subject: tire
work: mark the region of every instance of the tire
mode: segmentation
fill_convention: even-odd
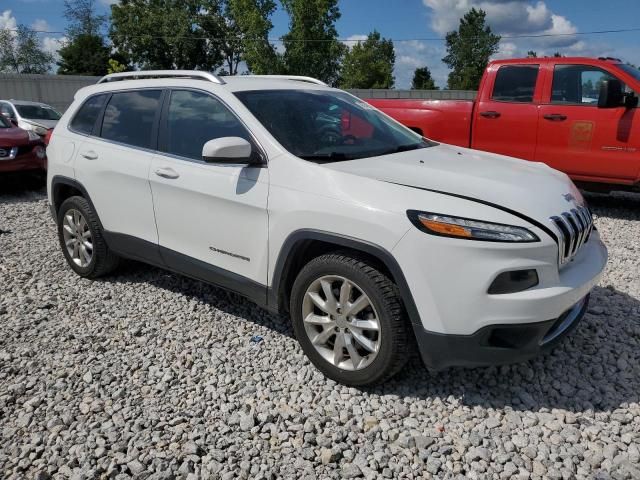
[[[295,334],[303,350],[313,364],[326,376],[342,384],[353,386],[369,386],[382,383],[397,373],[410,358],[413,341],[410,337],[407,318],[397,287],[384,273],[366,261],[350,253],[335,252],[323,255],[312,260],[300,271],[292,287],[290,309]],[[352,284],[346,288],[342,300],[344,282]],[[334,304],[327,294],[327,290],[333,294]],[[358,310],[363,304],[367,305],[362,310]],[[377,330],[372,327],[377,323]],[[337,336],[342,334],[342,341]]]
[[[97,215],[87,200],[79,196],[73,196],[64,201],[58,211],[58,236],[61,248],[69,266],[81,277],[92,279],[111,273],[118,265],[119,257],[111,251],[105,242]],[[74,248],[77,243],[79,247],[77,258],[74,258],[76,252]],[[90,254],[89,260],[82,252],[83,244],[85,252]],[[82,226],[74,230],[74,225]],[[66,246],[68,241],[71,247]],[[93,248],[88,248],[89,243]]]

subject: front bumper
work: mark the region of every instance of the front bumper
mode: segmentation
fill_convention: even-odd
[[[11,172],[16,172],[34,170],[46,170],[47,166],[47,162],[46,157],[41,159],[32,151],[18,156],[14,159],[8,160],[0,158],[0,173]]]
[[[414,330],[423,362],[428,368],[436,371],[453,366],[474,367],[516,363],[530,359],[551,348],[560,341],[576,327],[586,312],[589,301],[589,294],[556,319],[536,323],[491,325],[483,328],[472,335],[446,335],[430,332],[419,326],[414,324]]]

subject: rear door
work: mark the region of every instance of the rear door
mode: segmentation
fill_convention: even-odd
[[[538,103],[542,89],[539,81],[540,65],[534,64],[501,64],[491,66],[487,73],[487,79],[480,91],[480,97],[477,101],[472,128],[472,148],[530,160],[534,159],[537,135],[538,117]]]
[[[87,190],[105,230],[109,233],[121,234],[157,244],[157,236],[148,174],[151,163],[161,104],[162,89],[142,89],[131,91],[121,91],[89,98],[71,121],[70,130],[82,136],[75,162],[76,178]],[[91,124],[91,111],[94,107],[102,110],[95,126]]]
[[[207,141],[217,138],[234,136],[245,138],[259,151],[258,146],[246,127],[222,101],[208,92],[175,88],[165,102],[159,134],[159,152],[154,158],[149,177],[153,195],[160,248],[164,259],[169,267],[204,280],[210,281],[250,296],[263,295],[267,279],[268,225],[267,207],[268,185],[268,169],[244,164],[208,163],[202,160],[202,148]]]
[[[640,167],[640,129],[636,127],[640,119],[637,108],[598,108],[599,87],[602,81],[616,78],[614,74],[599,67],[582,64],[557,64],[549,66],[548,74],[550,86],[545,93],[544,102],[540,108],[538,145],[536,159],[568,174],[577,180],[612,181],[631,181],[636,178]]]

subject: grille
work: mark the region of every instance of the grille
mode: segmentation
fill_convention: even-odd
[[[588,241],[593,228],[593,221],[591,212],[587,207],[577,206],[577,207],[559,215],[551,217],[551,220],[560,232],[558,239],[559,243],[559,264],[563,265],[569,262],[578,252],[583,245]]]

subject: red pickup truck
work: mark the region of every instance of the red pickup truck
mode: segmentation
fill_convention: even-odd
[[[489,64],[481,81],[476,100],[367,99],[368,102],[402,123],[429,138],[446,143],[542,162],[566,173],[583,186],[601,190],[640,189],[640,112],[637,107],[640,90],[640,70],[611,58],[528,58],[494,61]]]

